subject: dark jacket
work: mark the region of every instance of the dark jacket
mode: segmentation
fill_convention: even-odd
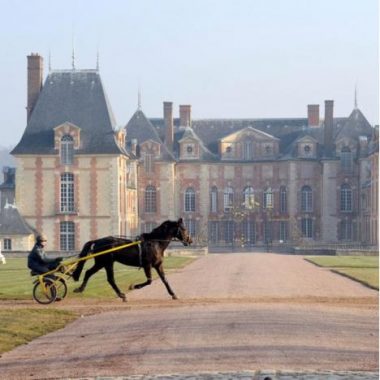
[[[36,243],[28,256],[28,268],[37,272],[42,273],[43,273],[57,266],[58,263],[56,259],[52,258],[48,258],[45,253],[42,246],[37,243]]]

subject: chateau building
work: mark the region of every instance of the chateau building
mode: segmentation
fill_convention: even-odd
[[[43,85],[43,60],[41,56],[34,54],[28,56],[28,117],[26,129],[20,141],[11,153],[15,156],[17,162],[16,181],[16,204],[20,213],[28,224],[38,231],[42,231],[49,236],[49,250],[79,250],[85,242],[103,235],[132,235],[137,233],[136,182],[136,161],[131,159],[125,148],[125,135],[123,131],[115,131],[116,125],[98,70],[76,70],[50,71]]]
[[[304,241],[320,244],[331,243],[348,243],[378,244],[377,220],[378,216],[378,130],[370,125],[356,104],[348,117],[334,117],[334,101],[324,101],[324,116],[321,117],[319,104],[307,105],[306,117],[287,119],[212,119],[192,120],[190,105],[179,105],[179,118],[173,117],[173,103],[163,102],[163,118],[147,118],[140,106],[123,129],[117,130],[98,70],[76,70],[50,71],[43,85],[43,60],[39,55],[29,55],[28,60],[28,121],[24,134],[12,153],[17,160],[15,205],[29,226],[48,235],[54,250],[79,250],[84,242],[105,235],[120,235],[135,236],[141,232],[149,231],[164,220],[182,217],[197,242],[211,246],[258,246],[268,244],[298,243]]]

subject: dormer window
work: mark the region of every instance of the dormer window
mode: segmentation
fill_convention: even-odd
[[[266,145],[265,148],[265,153],[266,155],[270,155],[272,152],[272,147],[270,145]]]
[[[67,134],[63,136],[62,136],[60,145],[61,155],[61,164],[64,165],[72,165],[73,163],[74,149],[74,140],[72,136]]]
[[[188,145],[186,149],[186,150],[188,154],[192,154],[193,152],[193,147],[189,145]]]
[[[231,146],[227,146],[226,149],[226,153],[229,154],[232,152],[232,147]]]
[[[304,147],[304,151],[306,155],[310,154],[312,150],[313,149],[309,146],[311,145],[305,145]]]

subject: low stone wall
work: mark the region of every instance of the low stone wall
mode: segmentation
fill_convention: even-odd
[[[379,250],[375,250],[367,249],[369,250],[361,249],[337,249],[336,251],[336,255],[339,256],[379,256]]]
[[[165,251],[165,255],[168,256],[203,256],[208,254],[208,248],[206,247],[186,247],[182,246],[182,247],[169,248]]]

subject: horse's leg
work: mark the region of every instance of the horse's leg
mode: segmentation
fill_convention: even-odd
[[[79,293],[84,291],[88,281],[92,275],[99,271],[102,267],[95,262],[94,266],[87,270],[85,274],[84,279],[82,283],[78,288],[74,289],[75,294],[76,293]]]
[[[164,269],[163,270],[163,265],[162,263],[157,266],[155,266],[155,268],[160,278],[166,287],[166,288],[168,292],[172,297],[174,299],[178,299],[177,297],[171,288],[165,276]]]
[[[107,275],[107,279],[109,283],[112,287],[118,296],[118,297],[122,298],[123,301],[126,302],[126,295],[122,292],[120,290],[116,284],[114,278],[113,263],[108,264],[110,265],[105,266],[105,268]]]
[[[130,285],[130,289],[140,289],[146,286],[151,284],[152,283],[151,266],[152,265],[148,265],[143,267],[144,269],[145,274],[147,278],[147,280],[146,282],[133,285],[133,284]]]

